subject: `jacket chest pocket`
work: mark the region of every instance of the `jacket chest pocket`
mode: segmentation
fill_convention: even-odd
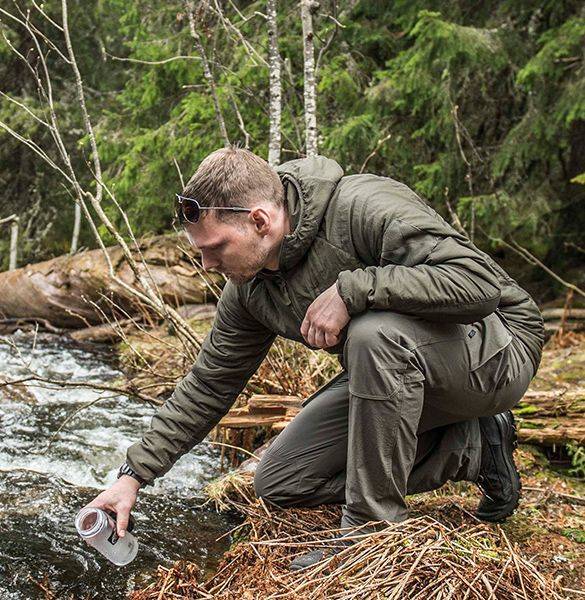
[[[354,270],[365,266],[357,258],[338,248],[332,245],[323,238],[317,237],[308,253],[305,267],[307,272],[306,279],[313,291],[314,297],[316,297],[336,282],[339,273],[346,270]]]

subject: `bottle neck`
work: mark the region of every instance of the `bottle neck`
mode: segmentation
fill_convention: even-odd
[[[78,512],[75,523],[78,534],[84,538],[90,538],[96,536],[106,528],[108,523],[108,516],[104,511],[98,508],[91,507],[87,507]]]

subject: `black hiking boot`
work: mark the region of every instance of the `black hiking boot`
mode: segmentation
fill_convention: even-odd
[[[482,456],[479,476],[476,482],[483,495],[475,514],[481,520],[491,522],[499,522],[503,521],[513,514],[519,503],[521,486],[520,477],[515,464],[513,454],[514,450],[517,446],[517,436],[514,418],[511,410],[492,416],[479,418],[479,422],[482,439]]]
[[[293,571],[297,571],[311,567],[317,564],[322,561],[326,558],[326,550],[322,549],[317,549],[299,556],[292,560],[289,566],[289,570]]]
[[[289,570],[296,571],[311,567],[326,559],[331,557],[341,552],[358,541],[363,537],[375,532],[377,528],[363,524],[338,537],[330,539],[328,545],[311,551],[296,557],[289,565]]]
[[[343,538],[336,538],[334,541],[335,545],[328,546],[321,549],[316,549],[301,555],[293,559],[289,565],[289,570],[296,571],[312,567],[324,560],[337,554],[349,546],[352,542],[343,540]]]

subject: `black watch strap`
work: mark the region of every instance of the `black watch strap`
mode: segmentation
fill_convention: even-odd
[[[127,462],[124,462],[120,468],[118,472],[117,479],[124,475],[130,476],[136,480],[141,484],[141,487],[147,485],[147,482],[136,473],[130,466]]]

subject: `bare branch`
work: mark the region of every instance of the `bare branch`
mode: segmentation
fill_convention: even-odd
[[[244,121],[235,99],[234,95],[233,95],[230,90],[229,95],[230,99],[238,120],[239,127],[244,136],[244,147],[248,150],[250,147],[250,139],[251,137],[247,130],[246,130]]]
[[[97,186],[95,199],[97,203],[101,203],[102,197],[102,169],[95,136],[86,106],[82,80],[78,67],[71,41],[69,32],[68,19],[68,11],[67,0],[62,0],[62,6],[63,32],[69,57],[74,74],[79,104],[81,108],[85,128],[89,138],[94,166],[95,176]]]
[[[569,289],[585,298],[585,291],[576,285],[566,281],[554,272],[526,249],[524,248],[514,240],[509,243],[500,238],[492,237],[483,230],[482,231],[490,240],[503,245],[511,250],[532,264],[541,268],[558,282]]]
[[[48,16],[37,3],[35,0],[32,0],[32,4],[43,17],[52,25],[60,31],[63,32],[63,30],[62,26]]]
[[[32,382],[39,382],[35,386],[47,389],[72,388],[78,388],[114,392],[122,395],[131,396],[154,405],[162,403],[156,399],[147,395],[142,394],[139,390],[134,389],[130,386],[124,387],[87,382],[75,382],[56,379],[46,378],[33,372],[30,376],[23,377],[18,379],[0,381],[0,388],[20,384]],[[49,387],[39,384],[48,384],[55,387]]]
[[[379,151],[385,142],[389,140],[392,136],[392,133],[390,133],[385,136],[379,140],[376,146],[372,151],[366,158],[361,167],[359,173],[363,173],[370,159],[374,157]]]
[[[219,0],[213,0],[214,6],[209,6],[210,9],[219,17],[220,21],[227,32],[232,32],[242,45],[246,52],[252,60],[255,66],[257,66],[256,61],[267,67],[269,66],[267,62],[245,38],[241,31],[226,17],[218,1]]]
[[[203,66],[205,78],[209,86],[220,130],[225,146],[229,146],[230,143],[224,118],[220,106],[214,79],[210,68],[205,49],[202,43],[201,38],[196,28],[193,5],[191,1],[187,1],[186,6],[188,15],[190,31],[193,38],[196,49],[200,56]]]
[[[188,55],[179,55],[173,56],[165,59],[150,61],[152,60],[145,60],[128,57],[120,57],[116,56],[104,51],[105,55],[115,61],[149,65],[160,65],[165,64],[179,60],[193,60],[201,62],[201,58]]]
[[[337,6],[337,0],[332,0],[332,7],[333,15],[322,15],[332,20],[335,26],[324,45],[321,48],[318,55],[315,66],[315,76],[317,80],[318,78],[319,71],[322,58],[330,47],[336,36],[338,32],[340,27],[345,28],[336,18],[338,13]]]

